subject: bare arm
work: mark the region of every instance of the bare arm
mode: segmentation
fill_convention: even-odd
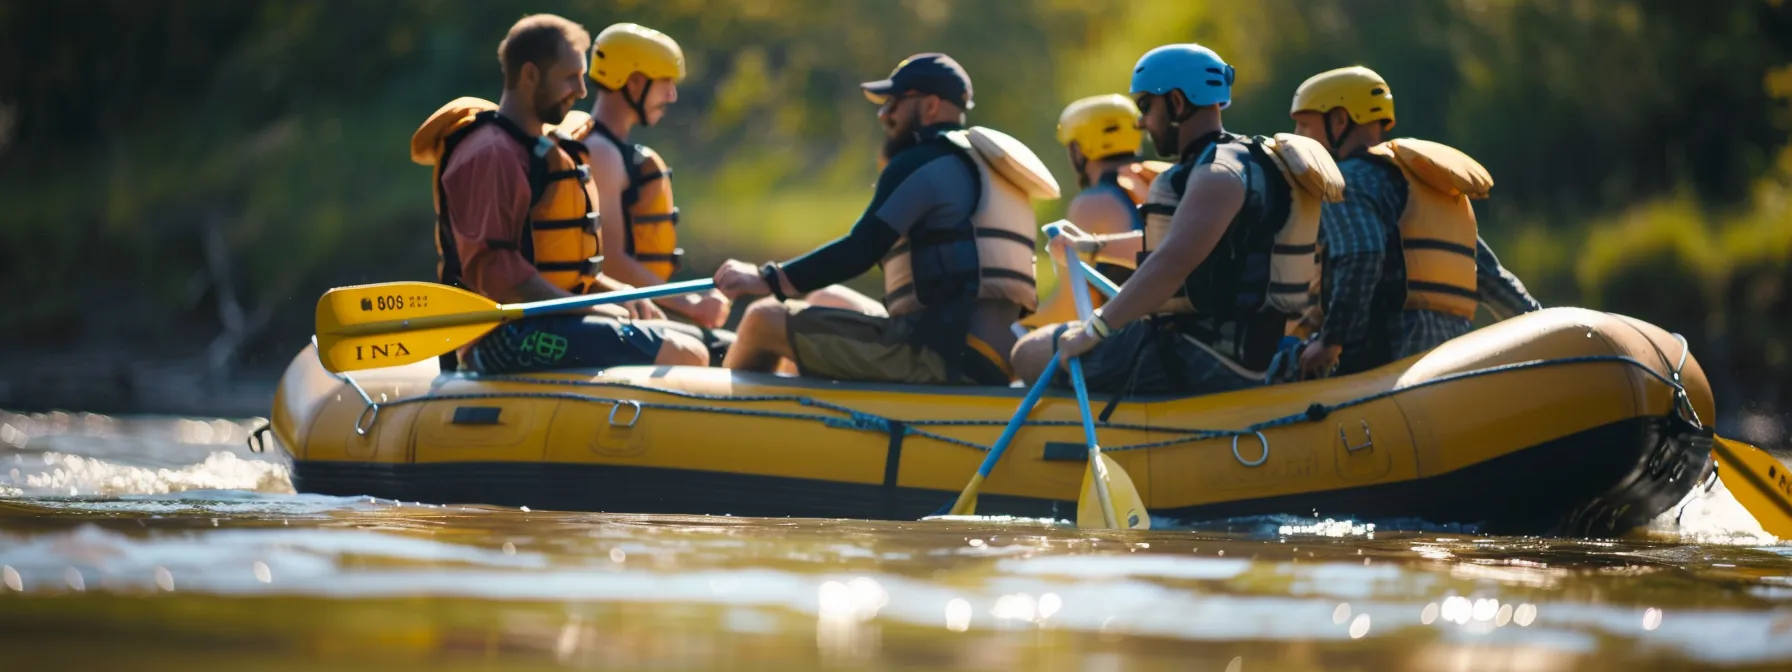
[[[595,134],[586,140],[590,153],[592,179],[599,198],[600,232],[605,252],[604,273],[632,286],[654,286],[665,282],[627,254],[627,222],[623,204],[623,193],[628,185],[628,174],[622,157],[616,146]]]
[[[1092,193],[1079,196],[1073,200],[1065,217],[1083,231],[1093,235],[1100,245],[1093,262],[1109,263],[1128,268],[1136,267],[1138,253],[1142,248],[1142,233],[1132,229],[1132,207],[1130,202],[1124,203],[1104,193]]]
[[[600,231],[604,250],[603,275],[599,279],[599,286],[607,291],[658,285],[665,282],[627,253],[627,222],[624,210],[623,193],[629,182],[628,172],[621,154],[615,145],[595,134],[585,140],[590,152],[591,173],[598,200]],[[703,296],[693,294],[659,298],[653,301],[655,305],[686,315],[694,314]]]
[[[1104,321],[1116,328],[1154,312],[1173,296],[1186,277],[1213,251],[1244,203],[1245,191],[1239,176],[1222,168],[1210,165],[1195,169],[1173,218],[1169,232],[1159,249],[1154,251],[1115,297],[1102,310]]]

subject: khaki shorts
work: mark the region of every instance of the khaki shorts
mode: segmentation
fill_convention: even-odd
[[[791,348],[800,375],[831,380],[920,384],[979,385],[1007,386],[1014,375],[1006,359],[980,339],[968,335],[961,369],[957,378],[948,377],[946,357],[922,344],[921,316],[914,314],[897,317],[867,315],[856,311],[814,306],[792,301],[787,328]]]

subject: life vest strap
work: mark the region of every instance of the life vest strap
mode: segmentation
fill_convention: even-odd
[[[601,258],[596,257],[588,259],[575,261],[551,262],[538,262],[534,265],[543,273],[562,272],[578,272],[582,275],[594,276],[598,274]]]
[[[1433,282],[1415,281],[1408,280],[1407,284],[1409,291],[1429,292],[1452,295],[1478,301],[1480,296],[1476,291],[1453,285]]]
[[[924,245],[935,245],[959,242],[980,238],[1000,239],[1030,247],[1034,245],[1034,240],[1016,232],[989,227],[977,227],[967,233],[965,227],[955,227],[948,230],[932,230],[913,234],[911,238],[906,238],[898,242],[884,258],[885,262],[891,258],[911,251],[911,240]]]
[[[1024,245],[1032,249],[1035,243],[1035,239],[1008,230],[985,227],[978,227],[975,231],[975,237],[1000,239]]]
[[[544,177],[544,182],[550,182],[571,179],[576,179],[580,182],[586,182],[590,181],[589,167],[584,164],[578,164],[575,169],[556,171],[548,171]]]
[[[956,273],[943,276],[945,282],[970,284],[984,278],[1011,280],[1025,283],[1029,286],[1036,286],[1036,282],[1033,277],[1022,272],[999,268],[984,268],[979,271]],[[916,290],[915,283],[909,282],[887,292],[885,298],[886,305],[915,294]]]
[[[981,272],[981,277],[988,278],[1002,279],[1020,281],[1032,286],[1036,286],[1036,280],[1032,276],[1025,273],[1003,268],[983,268]]]
[[[926,228],[911,231],[904,242],[924,246],[939,245],[969,241],[974,239],[976,235],[975,229],[971,226],[962,225],[944,229]]]
[[[1443,240],[1424,238],[1401,239],[1401,246],[1406,249],[1421,250],[1435,250],[1449,252],[1471,257],[1476,255],[1476,249],[1461,244]]]
[[[894,289],[887,292],[884,300],[886,304],[892,304],[915,293],[915,284],[911,282],[902,285]]]
[[[644,215],[634,215],[630,218],[633,224],[648,224],[664,222],[670,222],[676,225],[679,219],[679,214],[676,207],[672,212],[660,214]]]
[[[550,230],[580,228],[581,229],[594,226],[598,218],[598,214],[594,212],[578,218],[551,220],[540,220],[530,222],[536,230]]]

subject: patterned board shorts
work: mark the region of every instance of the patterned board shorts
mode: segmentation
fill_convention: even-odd
[[[520,373],[559,369],[598,369],[628,365],[648,365],[655,362],[663,339],[658,327],[610,317],[593,315],[546,315],[519,320],[502,325],[478,341],[471,350],[470,364],[473,370],[491,374]]]

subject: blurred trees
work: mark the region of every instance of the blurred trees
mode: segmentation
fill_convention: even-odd
[[[1785,195],[1792,164],[1782,152],[1792,130],[1792,7],[1779,0],[1398,0],[1300,0],[1144,2],[1109,0],[597,0],[458,2],[447,0],[203,0],[46,2],[0,0],[0,281],[11,303],[0,319],[7,340],[101,336],[116,321],[163,332],[217,327],[218,275],[225,275],[246,310],[272,305],[273,348],[287,353],[307,336],[311,302],[329,285],[430,276],[433,259],[428,171],[407,161],[408,136],[430,111],[453,96],[498,96],[495,45],[513,20],[529,12],[559,12],[596,32],[613,21],[635,21],[664,30],[685,45],[690,74],[667,121],[637,134],[674,164],[694,273],[727,256],[759,259],[792,254],[843,231],[867,198],[878,138],[873,109],[855,88],[916,51],[947,51],[966,65],[977,86],[972,121],[1004,129],[1032,145],[1068,185],[1074,181],[1052,138],[1057,112],[1075,96],[1124,90],[1135,58],[1158,43],[1194,40],[1215,47],[1240,69],[1229,127],[1254,134],[1288,130],[1287,103],[1297,83],[1316,71],[1360,62],[1388,76],[1400,103],[1397,132],[1460,146],[1490,168],[1498,185],[1482,211],[1486,235],[1547,303],[1602,304],[1686,333],[1716,333],[1727,305],[1774,292],[1733,288],[1730,274],[1783,279],[1788,248]],[[207,235],[230,253],[227,270],[207,261]]]

